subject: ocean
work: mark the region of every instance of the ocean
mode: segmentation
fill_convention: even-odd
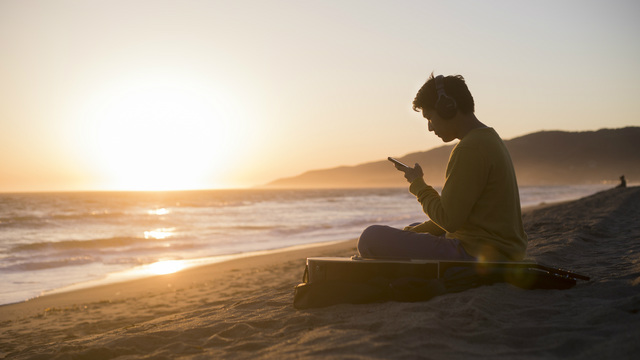
[[[306,245],[357,238],[363,229],[372,224],[385,224],[399,227],[427,219],[413,195],[403,188],[363,189],[274,190],[256,189],[156,192],[80,192],[58,193],[20,193],[0,194],[0,304],[14,303],[53,292],[175,271],[183,268],[261,252]],[[613,187],[608,185],[524,187],[520,188],[522,207],[543,203],[575,199]]]

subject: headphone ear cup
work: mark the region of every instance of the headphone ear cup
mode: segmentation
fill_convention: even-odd
[[[445,95],[440,97],[436,104],[436,110],[440,117],[447,119],[453,118],[457,112],[457,105],[454,99]]]
[[[448,119],[452,118],[456,115],[457,111],[457,105],[455,100],[447,95],[444,88],[444,75],[438,75],[435,79],[436,92],[438,97],[435,106],[438,115],[444,119]]]

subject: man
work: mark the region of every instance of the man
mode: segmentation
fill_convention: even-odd
[[[396,165],[410,184],[410,192],[416,196],[430,220],[421,224],[407,227],[403,230],[377,225],[366,228],[358,240],[358,253],[364,258],[399,258],[490,261],[516,261],[524,259],[528,237],[523,228],[519,195],[515,172],[507,149],[496,131],[480,122],[474,114],[474,101],[462,76],[436,76],[432,75],[418,92],[413,102],[413,109],[421,112],[428,122],[428,128],[445,142],[460,140],[451,153],[446,171],[446,179],[440,194],[425,182],[423,171],[418,163],[414,168]]]

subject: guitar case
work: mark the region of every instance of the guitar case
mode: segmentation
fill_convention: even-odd
[[[588,281],[590,277],[528,261],[518,262],[488,262],[433,260],[379,259],[364,259],[357,256],[350,257],[308,257],[301,284],[295,287],[294,300],[294,307],[301,309],[322,307],[343,303],[355,304],[388,301],[424,301],[439,295],[462,291],[479,286],[505,282],[524,289],[567,289],[576,285],[578,280]]]

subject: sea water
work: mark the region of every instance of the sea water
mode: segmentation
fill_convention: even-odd
[[[372,224],[385,224],[398,227],[427,219],[414,196],[402,188],[383,189],[301,190],[274,190],[254,189],[162,192],[93,192],[0,194],[0,305],[22,301],[53,290],[69,288],[75,284],[91,284],[101,280],[115,281],[128,278],[117,274],[133,274],[132,269],[146,269],[151,271],[135,273],[139,275],[174,271],[165,266],[159,271],[153,271],[156,264],[197,264],[227,259],[229,255],[245,254],[294,246],[357,238],[363,229]],[[521,187],[522,206],[574,199],[611,187],[611,185],[583,185],[575,186]]]

